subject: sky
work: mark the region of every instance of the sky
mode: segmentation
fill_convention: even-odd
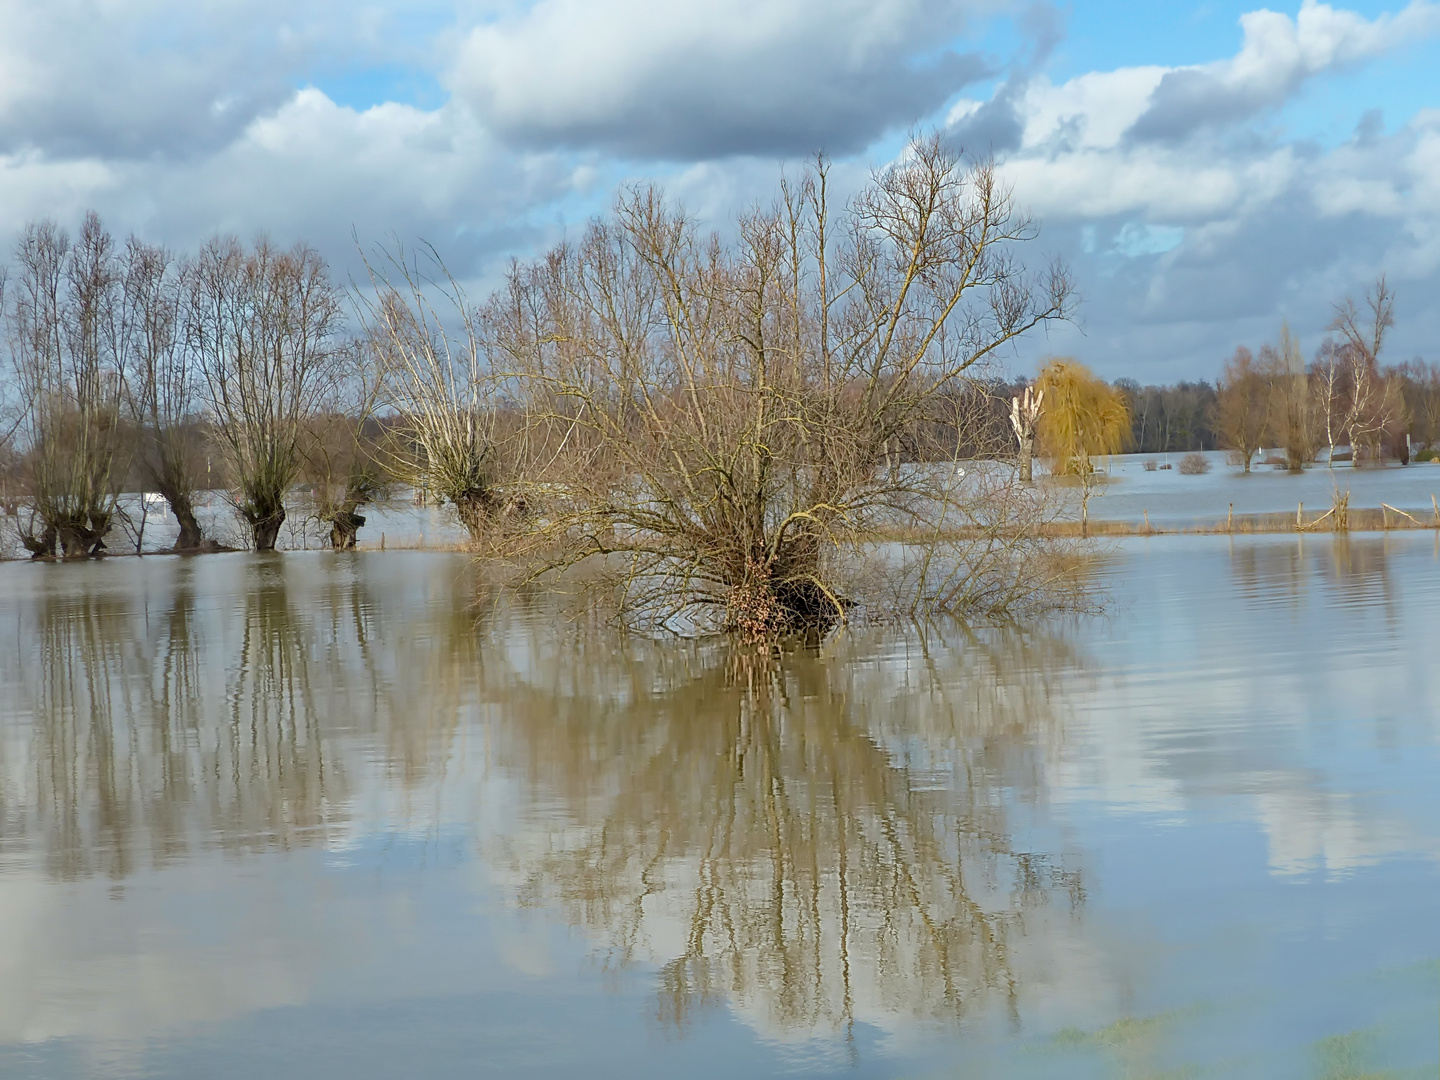
[[[900,154],[908,131],[938,129],[973,154],[995,156],[1018,201],[1042,226],[1027,259],[1066,258],[1084,301],[1075,322],[1025,340],[1005,361],[1014,375],[1031,373],[1048,354],[1074,355],[1107,377],[1157,381],[1214,376],[1236,345],[1260,346],[1288,321],[1307,350],[1318,347],[1335,303],[1386,274],[1399,299],[1387,360],[1440,356],[1440,2],[1254,4],[1025,0],[378,0],[0,0],[0,245],[40,216],[73,226],[93,207],[113,230],[188,250],[217,232],[312,243],[344,278],[362,273],[357,244],[428,241],[476,296],[497,283],[511,259],[533,257],[604,211],[623,182],[654,178],[690,210],[723,231],[746,206],[772,197],[782,171],[823,149],[851,185]]]

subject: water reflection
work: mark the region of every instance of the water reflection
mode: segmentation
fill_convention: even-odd
[[[123,878],[209,850],[239,856],[354,843],[356,806],[384,804],[389,829],[404,831],[433,809],[445,769],[463,758],[464,730],[483,724],[486,752],[462,782],[483,785],[521,778],[509,828],[475,834],[517,903],[547,909],[593,933],[609,966],[649,962],[661,967],[656,1011],[667,1024],[683,1027],[696,1012],[723,1000],[771,1031],[847,1029],[860,1013],[955,1019],[982,1003],[1015,1013],[1023,979],[1014,939],[1050,909],[1077,911],[1085,893],[1075,857],[1014,842],[1011,817],[1044,798],[1045,765],[1061,736],[1049,680],[1073,661],[1054,638],[957,631],[841,638],[825,654],[740,655],[712,646],[624,641],[590,626],[557,631],[532,611],[483,612],[467,582],[426,603],[375,594],[375,578],[349,566],[244,557],[197,585],[198,561],[148,563],[141,584],[104,579],[42,591],[14,628],[1,675],[6,685],[5,853],[29,853],[53,879]]]
[[[1312,601],[1334,605],[1333,609],[1380,612],[1392,628],[1401,620],[1400,590],[1404,587],[1391,570],[1389,554],[1396,541],[1385,535],[1354,536],[1342,533],[1329,536],[1251,540],[1231,544],[1231,569],[1242,595],[1254,602],[1262,603],[1284,596],[1297,611]],[[1309,591],[1319,589],[1323,595],[1308,597]]]
[[[1187,1067],[1193,1046],[1224,1046],[1240,1016],[1259,1015],[1248,1044],[1260,1075],[1276,1075],[1275,1031],[1294,1032],[1283,1066],[1332,1029],[1285,1012],[1354,1017],[1352,1004],[1329,1008],[1312,975],[1323,966],[1345,998],[1378,965],[1440,955],[1429,906],[1440,856],[1434,774],[1440,690],[1432,661],[1440,583],[1428,538],[1200,538],[1117,548],[1111,615],[1037,632],[919,628],[845,632],[817,651],[762,657],[705,644],[621,639],[603,624],[557,622],[541,605],[493,604],[465,558],[415,553],[214,557],[0,570],[0,1074],[190,1076],[194,1074],[311,1076],[344,1057],[356,1075],[399,1075],[448,1052],[449,1074],[582,1075],[593,1056],[617,1075],[774,1073],[789,1066],[875,1069],[995,1053],[975,1075],[1070,1075],[1078,1041],[1046,1041],[1067,1026],[1101,1037],[1122,1019],[1196,1006],[1155,1051],[1155,1071]],[[1414,1008],[1417,996],[1399,989],[1374,1008]]]
[[[355,794],[351,773],[356,747],[375,741],[399,789],[423,783],[437,743],[461,721],[460,699],[476,648],[464,600],[440,612],[440,626],[410,625],[402,641],[379,639],[380,608],[364,575],[349,567],[308,567],[259,558],[229,560],[197,588],[200,562],[175,558],[147,563],[143,580],[118,582],[99,573],[79,588],[43,588],[33,604],[20,607],[0,659],[0,675],[7,692],[0,743],[0,818],[5,824],[1,851],[31,848],[54,877],[70,880],[97,873],[121,879],[141,865],[160,866],[200,849],[254,852],[325,843],[343,835]]]
[[[1023,977],[1013,942],[1057,900],[1067,913],[1084,899],[1082,869],[1059,851],[1018,846],[1011,832],[1015,806],[1043,797],[1045,757],[1061,733],[1048,680],[1069,662],[1053,639],[958,632],[900,638],[898,651],[876,656],[873,640],[841,640],[823,657],[801,653],[768,660],[706,648],[641,650],[593,636],[558,647],[536,638],[504,689],[505,715],[497,758],[529,779],[526,823],[491,856],[509,869],[522,902],[556,909],[600,936],[612,965],[641,959],[661,965],[656,1014],[664,1023],[683,1027],[700,1009],[724,1001],[772,1032],[822,1032],[886,1014],[955,1019],[982,1003],[1016,1012]]]

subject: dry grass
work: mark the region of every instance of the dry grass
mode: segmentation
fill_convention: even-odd
[[[1418,517],[1382,504],[1379,508],[1346,508],[1345,514],[1339,517],[1331,510],[1316,514],[1298,513],[1286,513],[1234,514],[1233,518],[1196,522],[1186,525],[1160,525],[1144,522],[1089,520],[1088,535],[1092,537],[1117,537],[1121,536],[1263,534],[1332,532],[1371,532],[1409,530],[1440,530],[1440,520],[1429,515]],[[1037,526],[1043,535],[1051,537],[1080,537],[1081,521],[1053,521]]]

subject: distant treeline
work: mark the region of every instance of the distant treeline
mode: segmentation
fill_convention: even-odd
[[[1182,381],[1169,385],[1146,385],[1124,377],[1111,383],[1128,413],[1129,437],[1124,448],[1130,452],[1157,454],[1223,449],[1234,451],[1247,470],[1259,450],[1273,447],[1292,470],[1320,459],[1376,463],[1387,459],[1408,462],[1412,453],[1428,458],[1440,452],[1440,365],[1417,358],[1395,365],[1383,363],[1384,343],[1394,323],[1394,294],[1382,276],[1360,304],[1348,298],[1337,304],[1325,338],[1307,362],[1288,326],[1282,326],[1277,340],[1252,349],[1242,345],[1224,362],[1217,380]],[[918,457],[977,456],[1006,441],[1012,402],[1032,381],[976,380],[952,393],[953,424],[932,421],[913,453]]]

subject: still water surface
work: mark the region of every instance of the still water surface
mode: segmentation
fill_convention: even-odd
[[[770,1076],[933,1077],[1435,1077],[1440,1048],[1440,567],[1433,535],[1380,537],[1171,538],[1123,543],[1106,563],[1110,612],[1026,630],[857,630],[767,665],[707,644],[637,641],[519,609],[488,609],[464,557],[420,552],[159,558],[84,565],[0,565],[0,1077]]]

